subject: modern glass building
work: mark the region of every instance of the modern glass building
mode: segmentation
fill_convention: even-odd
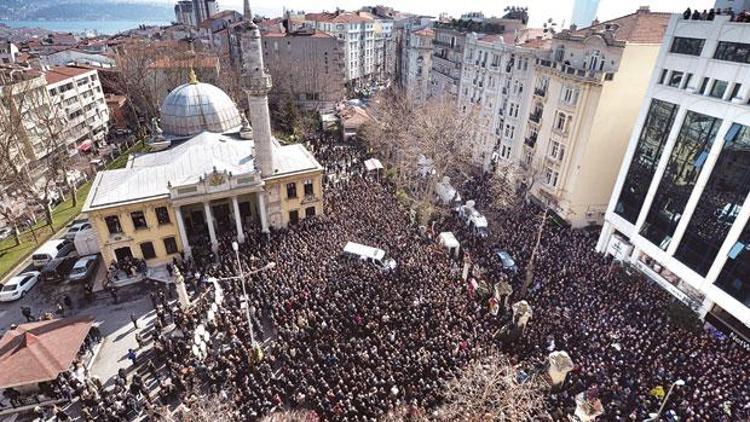
[[[674,15],[670,21],[645,100],[638,118],[606,212],[604,225],[597,247],[599,251],[631,263],[722,331],[750,350],[750,24],[730,21],[729,16],[716,16],[713,21],[686,20],[680,15]]]
[[[576,25],[578,28],[582,28],[590,26],[595,18],[600,0],[575,0],[572,15],[572,23]]]

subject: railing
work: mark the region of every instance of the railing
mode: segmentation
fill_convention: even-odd
[[[536,95],[541,97],[545,97],[546,95],[546,88],[535,88],[534,93]]]
[[[535,135],[533,135],[526,138],[525,139],[524,143],[531,148],[534,148],[537,140],[537,136]]]
[[[546,67],[557,71],[564,74],[580,78],[588,81],[597,82],[601,82],[604,80],[611,80],[613,74],[609,72],[595,71],[583,69],[579,69],[571,65],[558,62],[548,61],[550,60],[537,59],[537,66]]]
[[[536,123],[539,123],[541,119],[542,113],[541,111],[538,111],[533,113],[529,116],[529,120],[530,120]]]

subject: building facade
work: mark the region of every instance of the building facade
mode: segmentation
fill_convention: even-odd
[[[717,16],[711,21],[686,20],[680,15],[674,15],[671,20],[626,152],[609,204],[597,249],[630,263],[740,343],[750,350],[750,248],[750,130],[750,65],[748,61],[750,24],[729,21],[729,16]]]
[[[436,23],[433,29],[435,36],[433,40],[432,66],[430,72],[430,91],[429,95],[432,97],[444,97],[455,104],[458,98],[459,87],[463,68],[464,50],[465,39],[467,34],[449,25]]]
[[[409,39],[404,48],[404,63],[401,84],[409,96],[415,103],[420,104],[425,102],[429,96],[430,82],[430,70],[432,67],[432,56],[434,32],[431,28],[423,28],[409,33]]]
[[[394,37],[395,71],[394,78],[401,88],[406,89],[410,84],[409,75],[415,73],[410,57],[416,58],[417,56],[412,49],[413,33],[432,26],[432,18],[425,16],[406,16],[394,20]],[[428,80],[431,65],[426,68]],[[430,61],[432,52],[430,50]],[[434,32],[431,36],[434,38]]]
[[[538,202],[550,207],[561,217],[574,227],[601,224],[625,149],[643,97],[646,93],[651,70],[656,60],[669,17],[668,14],[650,12],[647,8],[641,8],[635,13],[589,27],[572,31],[566,30],[554,36],[551,43],[551,58],[538,59],[534,67],[535,77],[533,88],[526,91],[532,98],[524,132],[525,141],[520,164],[524,174],[523,178],[532,195]]]
[[[182,0],[177,2],[174,8],[176,21],[178,23],[191,26],[198,26],[205,20],[219,13],[218,0]]]
[[[344,41],[331,35],[315,30],[303,29],[295,32],[285,33],[263,33],[263,43],[265,64],[275,83],[270,95],[274,99],[281,102],[289,100],[307,109],[331,109],[345,98],[345,84]]]
[[[52,106],[61,112],[66,121],[66,128],[63,136],[69,155],[76,155],[79,151],[84,152],[100,146],[104,141],[108,131],[109,119],[109,110],[106,103],[97,70],[88,68],[70,67],[55,67],[46,71],[47,88]]]

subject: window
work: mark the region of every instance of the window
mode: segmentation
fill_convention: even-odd
[[[511,154],[512,149],[509,145],[502,144],[501,146],[500,157],[503,159],[509,159]]]
[[[669,71],[667,70],[669,69],[663,69],[659,79],[658,84],[664,84],[665,81]]]
[[[122,228],[118,216],[106,216],[105,220],[108,230],[111,235],[115,234],[122,233]]]
[[[169,224],[171,223],[169,213],[167,208],[165,207],[156,207],[155,212],[157,219],[159,225],[164,225]]]
[[[142,255],[144,260],[152,259],[156,257],[155,251],[152,242],[145,242],[140,244]]]
[[[297,224],[299,220],[299,214],[297,210],[292,210],[294,211],[289,211],[289,224]]]
[[[742,86],[742,84],[740,83],[735,83],[733,86],[732,92],[730,98],[730,100],[741,97],[740,96],[740,90]]]
[[[558,160],[559,161],[563,159],[565,151],[565,146],[555,141],[551,141],[550,147],[548,156],[554,160]]]
[[[685,210],[686,205],[705,162],[714,139],[721,123],[720,119],[694,112],[688,111],[670,156],[665,172],[661,179],[652,204],[641,231],[641,235],[649,240],[655,245],[666,251],[671,241],[673,234]]]
[[[750,156],[745,152],[750,150],[750,128],[734,123],[725,136],[725,141],[716,163],[698,202],[695,210],[675,255],[680,261],[703,276],[707,274],[739,212],[750,190]]]
[[[673,71],[670,76],[668,85],[671,87],[679,88],[681,84],[684,73],[679,71]]]
[[[148,228],[144,213],[141,211],[131,212],[131,217],[133,224],[134,228],[137,230],[142,229],[146,229]]]
[[[553,187],[557,187],[558,177],[559,176],[558,172],[548,167],[546,168],[545,169],[545,182],[548,186]]]
[[[640,134],[636,148],[614,211],[630,223],[635,224],[640,212],[648,190],[664,148],[677,111],[677,105],[654,99],[651,104]]]
[[[711,89],[710,96],[714,98],[722,99],[727,89],[728,84],[724,81],[719,80],[715,80]]]
[[[557,117],[555,124],[555,129],[560,132],[565,132],[566,128],[567,118],[566,114],[561,112],[558,112]]]
[[[702,82],[701,85],[699,92],[701,95],[705,94],[706,90],[708,85],[709,79],[708,77],[704,77]]]
[[[746,306],[750,306],[750,247],[746,246],[750,244],[750,223],[747,223],[738,240],[729,251],[728,257],[721,272],[716,281],[715,285],[734,298]]]
[[[312,206],[305,209],[305,216],[306,218],[313,217],[316,215],[316,210],[314,206]]]
[[[304,193],[305,197],[314,195],[314,188],[313,181],[311,180],[306,180],[304,184]]]
[[[296,183],[289,183],[286,185],[287,197],[288,199],[295,198],[297,197],[296,188]]]
[[[174,237],[168,237],[163,239],[163,241],[166,253],[170,255],[178,253],[177,245],[176,240]]]
[[[686,77],[685,77],[683,86],[686,90],[688,88],[693,76],[693,74],[691,73],[687,73]]]
[[[561,99],[563,103],[570,105],[575,105],[577,101],[578,95],[578,90],[574,88],[568,87],[564,87],[562,90]]]
[[[701,39],[693,38],[679,37],[675,37],[671,47],[670,52],[674,53],[692,55],[697,56],[701,55],[705,40]]]
[[[715,59],[742,63],[750,63],[750,44],[720,41],[715,52],[714,57]]]

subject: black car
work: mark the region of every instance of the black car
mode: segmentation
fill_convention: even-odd
[[[67,257],[55,258],[46,264],[41,271],[40,279],[44,282],[60,283],[66,280],[71,270],[77,259],[77,256]]]

